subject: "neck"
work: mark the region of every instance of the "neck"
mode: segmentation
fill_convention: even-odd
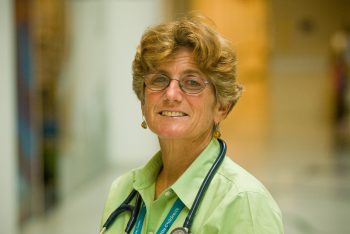
[[[157,178],[156,185],[156,189],[155,194],[156,198],[167,188],[173,184],[186,170],[199,155],[207,146],[211,140],[211,136],[207,136],[200,139],[190,140],[159,139],[162,155],[163,167],[159,174]]]

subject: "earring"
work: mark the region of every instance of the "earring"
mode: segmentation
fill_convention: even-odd
[[[143,122],[142,120],[141,126],[143,129],[147,129],[148,127],[146,122],[144,118],[144,116],[141,118],[143,118]]]
[[[219,128],[219,124],[215,124],[214,128],[213,137],[217,139],[220,138],[221,134]]]

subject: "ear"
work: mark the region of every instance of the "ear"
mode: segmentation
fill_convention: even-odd
[[[221,104],[223,103],[217,103],[215,108],[215,112],[216,112],[214,117],[214,121],[215,123],[219,123],[226,118],[230,109],[231,105],[231,103],[227,103]]]
[[[144,115],[144,110],[145,112],[144,108],[144,104],[145,103],[141,102],[141,109],[143,117]]]

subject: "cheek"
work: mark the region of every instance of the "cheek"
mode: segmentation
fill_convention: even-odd
[[[154,94],[149,94],[145,92],[145,96],[144,101],[141,107],[143,115],[145,116],[149,116],[152,112],[153,107],[154,108],[157,98]]]
[[[216,105],[215,105],[213,100],[209,99],[210,100],[204,100],[200,108],[200,111],[198,111],[198,116],[199,120],[202,124],[206,124],[211,125],[215,121]],[[199,106],[200,105],[195,105],[192,107],[198,110]]]

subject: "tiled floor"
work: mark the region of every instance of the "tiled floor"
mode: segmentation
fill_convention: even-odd
[[[286,233],[297,234],[345,234],[350,233],[350,226],[348,222],[350,215],[350,176],[349,172],[350,160],[349,156],[345,159],[318,158],[317,160],[307,160],[309,154],[305,154],[301,156],[306,159],[294,163],[290,160],[286,161],[281,160],[274,163],[279,166],[280,170],[274,173],[276,175],[263,179],[280,205],[284,215]],[[346,172],[338,167],[347,167]]]
[[[23,228],[21,234],[71,234],[75,233],[94,234],[98,233],[99,224],[105,199],[108,193],[109,187],[115,176],[122,173],[117,171],[113,172],[108,170],[107,172],[78,191],[49,214],[46,216],[28,222]]]

